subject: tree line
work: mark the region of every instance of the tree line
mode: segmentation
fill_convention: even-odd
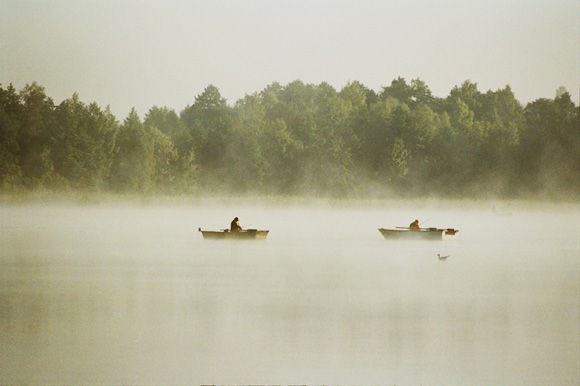
[[[216,194],[311,195],[327,197],[489,197],[518,198],[542,194],[554,198],[577,197],[580,192],[580,133],[579,110],[564,89],[553,99],[538,99],[524,106],[518,102],[509,86],[495,91],[481,92],[471,80],[453,88],[446,98],[435,97],[423,81],[417,78],[409,82],[399,77],[377,93],[358,82],[350,82],[338,91],[325,82],[317,85],[294,81],[284,86],[274,83],[229,105],[215,86],[210,85],[179,113],[170,108],[153,106],[141,120],[134,108],[121,123],[107,108],[81,102],[77,93],[57,106],[40,85],[33,83],[18,91],[11,85],[0,88],[0,192],[18,192],[42,189],[65,191],[165,194]]]

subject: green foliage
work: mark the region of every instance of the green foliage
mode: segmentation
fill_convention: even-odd
[[[119,192],[148,192],[152,190],[153,186],[153,175],[155,171],[154,140],[144,128],[136,112],[133,108],[122,125],[118,134],[114,153],[109,182],[112,189]]]
[[[409,86],[404,78],[399,77],[392,81],[390,87],[383,87],[383,90],[380,96],[383,99],[392,98],[411,107],[414,107],[420,105],[425,105],[430,106],[434,103],[435,99],[427,85],[418,78],[411,81]]]
[[[146,129],[155,128],[170,138],[173,138],[182,130],[183,126],[182,122],[175,111],[166,107],[160,108],[154,105],[145,116],[143,124]]]
[[[556,99],[539,99],[522,107],[509,87],[483,93],[470,80],[453,88],[445,99],[434,97],[424,81],[415,79],[408,83],[400,76],[378,94],[354,80],[338,91],[326,83],[306,84],[299,80],[283,85],[272,83],[259,93],[247,95],[230,107],[217,88],[211,84],[179,114],[166,107],[151,107],[142,121],[133,109],[121,125],[109,110],[81,102],[77,94],[55,106],[40,85],[34,83],[17,92],[12,85],[0,89],[0,191],[40,188],[45,189],[180,194],[302,194],[339,197],[394,194],[419,196],[440,195],[459,197],[479,197],[488,195],[510,197],[545,194],[555,198],[577,197],[580,189],[580,141],[579,110],[565,90],[559,90]]]
[[[18,129],[17,140],[19,148],[18,156],[20,161],[20,165],[23,175],[23,181],[26,186],[34,187],[45,186],[50,179],[53,167],[50,163],[49,155],[52,142],[51,133],[54,124],[53,119],[54,106],[52,100],[45,95],[44,88],[35,83],[25,86],[20,93],[20,99],[22,106],[20,113],[16,118],[18,123]]]
[[[100,190],[104,189],[113,158],[116,138],[118,130],[118,125],[113,115],[108,111],[103,111],[94,103],[88,106],[79,101],[78,95],[74,94],[72,98],[64,101],[55,109],[55,126],[52,134],[53,140],[51,158],[57,173],[62,177],[69,181],[72,187],[77,189]]]
[[[539,99],[529,104],[525,109],[525,120],[527,124],[520,134],[520,145],[518,149],[517,166],[522,172],[522,176],[518,181],[519,187],[533,192],[542,191],[560,195],[564,193],[580,194],[580,125],[579,118],[580,108],[575,106],[568,93],[564,93],[552,100]]]
[[[203,93],[197,96],[194,104],[185,108],[180,115],[185,128],[185,136],[183,137],[186,142],[182,147],[182,151],[186,152],[192,150],[195,152],[197,160],[203,170],[211,173],[213,169],[218,169],[224,166],[225,160],[225,150],[230,142],[234,121],[234,115],[231,107],[228,106],[225,99],[221,97],[219,90],[214,86],[210,85],[205,89]]]
[[[20,149],[18,141],[18,123],[17,118],[20,114],[19,97],[11,84],[6,90],[0,88],[0,188],[5,189],[11,189],[20,184],[22,177],[19,153]]]

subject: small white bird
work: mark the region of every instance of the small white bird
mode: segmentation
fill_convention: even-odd
[[[450,255],[441,256],[440,254],[437,254],[438,258],[441,259],[445,259],[449,257]]]

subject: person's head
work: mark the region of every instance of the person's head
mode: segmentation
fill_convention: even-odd
[[[417,219],[413,222],[417,224],[418,224],[419,221]]]
[[[236,217],[235,216],[234,221],[239,221],[238,217]]]

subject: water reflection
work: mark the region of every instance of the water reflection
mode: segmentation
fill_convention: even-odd
[[[515,215],[495,220],[492,228],[481,222],[482,214],[468,211],[449,220],[462,228],[461,238],[452,242],[387,242],[375,229],[385,221],[377,210],[317,211],[315,218],[293,234],[288,219],[311,214],[279,209],[260,212],[275,231],[265,243],[206,242],[196,233],[197,221],[207,221],[208,212],[195,208],[97,210],[93,208],[49,209],[52,215],[62,212],[63,224],[46,220],[47,212],[12,209],[2,209],[3,220],[10,218],[14,227],[4,230],[0,282],[0,383],[387,383],[504,384],[578,383],[578,255],[580,244],[572,237],[579,232],[576,214],[544,214],[542,224],[569,222],[570,233],[537,234],[534,225]],[[519,234],[512,232],[514,220],[524,224]],[[441,265],[436,253],[454,256]],[[340,220],[360,226],[341,230]],[[212,212],[212,216],[230,217],[226,210]],[[394,217],[404,218],[403,210],[389,212]]]

